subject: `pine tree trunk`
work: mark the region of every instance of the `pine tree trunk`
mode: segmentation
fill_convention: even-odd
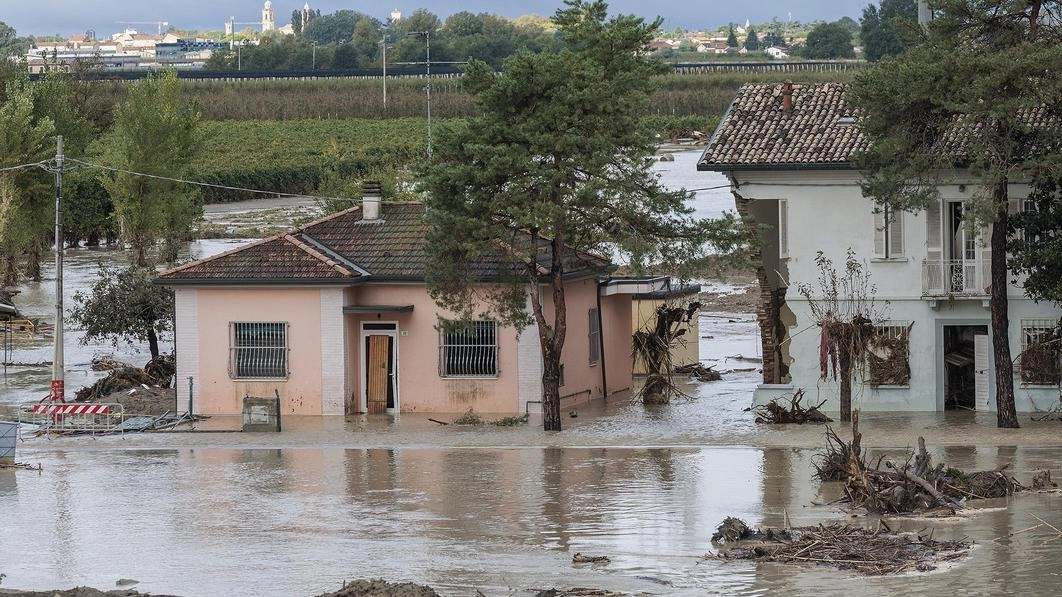
[[[152,360],[159,356],[159,348],[158,337],[153,329],[149,329],[148,334],[149,349]]]
[[[543,427],[545,431],[561,431],[560,400],[559,382],[560,378],[560,353],[551,350],[543,354]]]
[[[562,249],[564,245],[563,229],[556,225],[555,236],[551,241],[552,260],[549,276],[553,302],[554,326],[546,325],[541,303],[533,297],[539,328],[540,343],[543,360],[543,426],[546,431],[561,431],[560,404],[560,375],[561,357],[566,335],[566,304],[563,278]]]
[[[840,371],[840,421],[845,422],[852,421],[852,335],[848,329],[848,323],[836,327],[841,330],[841,337],[838,341],[838,364]]]
[[[995,198],[998,211],[996,221],[992,224],[991,237],[991,288],[990,301],[992,340],[996,386],[997,428],[1020,428],[1016,411],[1012,363],[1009,339],[1009,305],[1007,295],[1007,272],[1006,253],[1008,209],[1008,182],[1005,177],[995,188]]]

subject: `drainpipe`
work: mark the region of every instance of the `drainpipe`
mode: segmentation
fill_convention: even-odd
[[[600,362],[603,398],[607,400],[608,396],[608,392],[606,368],[605,342],[603,341],[604,331],[602,324],[602,313],[601,290],[611,279],[611,275],[603,281],[599,281],[597,296],[597,315],[599,330],[599,346]]]

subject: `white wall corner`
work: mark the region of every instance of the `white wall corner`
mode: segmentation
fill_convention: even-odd
[[[321,384],[322,392],[322,415],[345,415],[344,405],[346,382],[345,368],[346,360],[346,346],[343,310],[343,288],[321,288],[320,293]]]
[[[188,380],[192,377],[193,384],[192,388],[193,412],[199,412],[200,394],[202,382],[199,376],[199,350],[198,305],[197,288],[175,288],[175,328],[174,337],[177,368],[175,382],[177,396],[178,412],[188,408]]]
[[[539,412],[543,393],[542,386],[543,364],[537,323],[532,323],[520,333],[517,339],[517,373],[518,407],[520,413],[529,412]],[[529,410],[528,403],[533,403]]]

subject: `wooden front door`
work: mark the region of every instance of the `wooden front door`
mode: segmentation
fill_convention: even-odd
[[[366,411],[370,414],[384,413],[388,409],[395,409],[395,390],[394,383],[395,375],[393,354],[395,337],[391,335],[366,335],[365,339],[366,361]]]

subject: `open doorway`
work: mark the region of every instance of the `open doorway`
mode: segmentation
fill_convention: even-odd
[[[948,410],[955,409],[974,410],[985,407],[988,397],[988,325],[945,325],[943,329],[944,369],[944,408]]]

